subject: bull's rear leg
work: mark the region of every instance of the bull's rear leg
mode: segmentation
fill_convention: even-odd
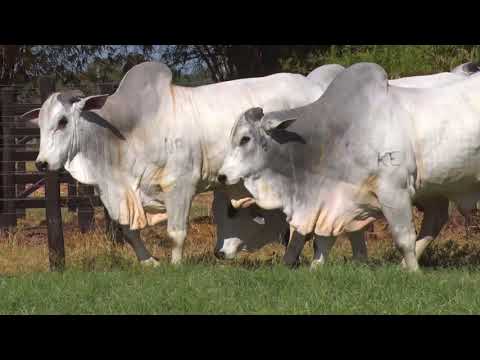
[[[290,238],[286,250],[285,254],[283,259],[285,264],[289,267],[297,267],[299,264],[299,258],[302,251],[304,247],[307,237],[299,233],[292,227],[290,227]]]
[[[356,261],[363,262],[367,261],[368,257],[368,253],[366,239],[366,235],[367,237],[366,231],[361,230],[363,231],[359,231],[348,233],[347,232],[347,236],[350,242],[352,248],[353,258]]]
[[[173,245],[171,261],[172,264],[177,264],[181,263],[183,255],[183,247],[187,235],[188,221],[189,214],[193,198],[195,194],[195,188],[192,186],[176,186],[175,188],[165,194],[165,203],[168,215],[168,220],[167,231],[169,236],[173,242]]]
[[[382,211],[391,229],[393,240],[396,246],[401,252],[405,261],[406,268],[410,271],[419,271],[418,261],[415,254],[416,238],[415,229],[413,221],[412,203],[408,192],[404,187],[394,186],[395,184],[384,183],[379,186],[378,196],[381,206]]]
[[[155,267],[159,265],[159,263],[151,254],[146,248],[140,236],[140,230],[130,230],[129,225],[121,225],[121,229],[124,237],[134,251],[138,260],[139,260],[140,264],[148,266],[153,266]]]
[[[314,235],[314,257],[311,264],[311,270],[314,270],[326,263],[329,254],[337,238],[333,236],[324,237],[326,236],[320,236]]]

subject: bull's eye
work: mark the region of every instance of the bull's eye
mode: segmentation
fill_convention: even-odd
[[[242,146],[246,144],[250,141],[250,137],[246,136],[245,136],[241,138],[240,142],[240,146]]]
[[[61,130],[63,130],[66,126],[68,122],[68,120],[64,117],[62,117],[59,122],[57,128]]]

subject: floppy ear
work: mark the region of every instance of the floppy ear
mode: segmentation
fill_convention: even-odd
[[[294,118],[285,119],[281,120],[273,118],[268,119],[264,119],[264,123],[261,124],[264,130],[272,139],[281,144],[292,142],[296,142],[306,144],[306,141],[298,134],[294,132],[287,131],[286,129],[294,123],[298,119]]]
[[[259,107],[255,107],[250,109],[245,112],[245,116],[246,120],[252,122],[256,122],[260,121],[263,117],[264,116],[263,109]]]
[[[109,96],[108,94],[103,94],[105,95],[98,95],[90,96],[80,100],[79,101],[78,107],[83,111],[88,111],[102,108],[106,101]]]
[[[280,120],[278,119],[272,118],[270,119],[265,119],[264,124],[263,122],[262,126],[267,133],[271,133],[273,131],[280,130],[284,130],[288,128],[290,126],[297,120],[296,118],[292,118]]]
[[[34,109],[27,112],[20,116],[22,120],[31,124],[38,127],[39,126],[38,122],[39,112],[40,114],[40,109],[38,108],[39,109]]]

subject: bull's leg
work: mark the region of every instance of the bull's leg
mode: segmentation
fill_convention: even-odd
[[[142,265],[153,266],[158,266],[159,263],[151,254],[146,248],[143,242],[140,237],[140,230],[130,230],[129,225],[121,225],[121,229],[125,239],[133,249],[139,261]]]
[[[415,253],[416,234],[413,219],[412,205],[409,193],[405,187],[398,186],[392,180],[392,183],[383,183],[379,184],[378,196],[381,206],[382,211],[390,227],[395,245],[401,252],[405,260],[406,268],[410,271],[415,271],[419,270],[418,263]]]
[[[304,247],[307,237],[297,232],[294,228],[290,227],[290,238],[286,250],[285,254],[283,259],[285,264],[290,267],[297,267],[299,264],[299,257]]]
[[[350,242],[352,248],[353,258],[355,261],[359,261],[364,262],[367,260],[368,256],[366,237],[367,236],[366,231],[361,230],[363,231],[359,231],[348,233],[347,232],[347,236]]]
[[[447,198],[439,197],[422,204],[424,215],[421,226],[420,232],[417,238],[415,251],[417,260],[419,260],[421,256],[429,244],[437,237],[441,230],[448,220],[449,215],[448,212],[449,202]],[[405,260],[402,260],[402,266],[406,266]]]
[[[327,261],[329,253],[333,246],[336,240],[336,237],[332,236],[327,237],[323,236],[314,236],[314,243],[313,241],[314,249],[314,257],[311,264],[311,268],[312,270],[316,269]]]
[[[183,247],[187,234],[188,222],[188,218],[193,198],[195,194],[195,186],[177,186],[165,194],[165,203],[168,215],[167,233],[174,243],[172,251],[171,264],[177,264],[181,263],[183,254]]]

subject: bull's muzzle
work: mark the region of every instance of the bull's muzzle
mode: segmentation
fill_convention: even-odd
[[[227,176],[223,174],[219,174],[217,178],[218,182],[222,184],[226,184],[227,180]]]
[[[219,250],[215,250],[214,253],[214,254],[217,259],[221,259],[221,260],[225,259],[225,253],[223,251]]]

